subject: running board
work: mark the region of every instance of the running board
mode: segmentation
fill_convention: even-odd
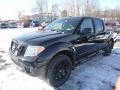
[[[76,64],[78,64],[83,63],[89,61],[87,60],[99,54],[100,51],[93,53],[85,57],[81,58],[78,60],[77,60]]]

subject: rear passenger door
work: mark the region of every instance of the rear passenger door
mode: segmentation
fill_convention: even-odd
[[[95,40],[94,38],[95,41],[94,42],[96,43],[96,47],[97,51],[98,49],[102,49],[104,47],[105,35],[106,33],[104,31],[104,25],[102,21],[103,20],[97,19],[94,20],[95,32]]]

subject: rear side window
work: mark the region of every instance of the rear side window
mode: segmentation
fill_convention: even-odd
[[[101,20],[96,19],[95,21],[94,19],[95,26],[96,34],[98,34],[104,31],[103,24]]]

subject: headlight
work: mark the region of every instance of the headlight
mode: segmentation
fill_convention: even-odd
[[[42,46],[28,46],[24,55],[25,56],[36,56],[43,51],[44,51],[45,48]]]

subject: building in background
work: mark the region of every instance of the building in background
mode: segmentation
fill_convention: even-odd
[[[51,22],[59,17],[51,14],[53,13],[41,13],[39,14],[35,14],[31,16],[31,19],[34,21],[39,21],[40,23],[45,22]]]

